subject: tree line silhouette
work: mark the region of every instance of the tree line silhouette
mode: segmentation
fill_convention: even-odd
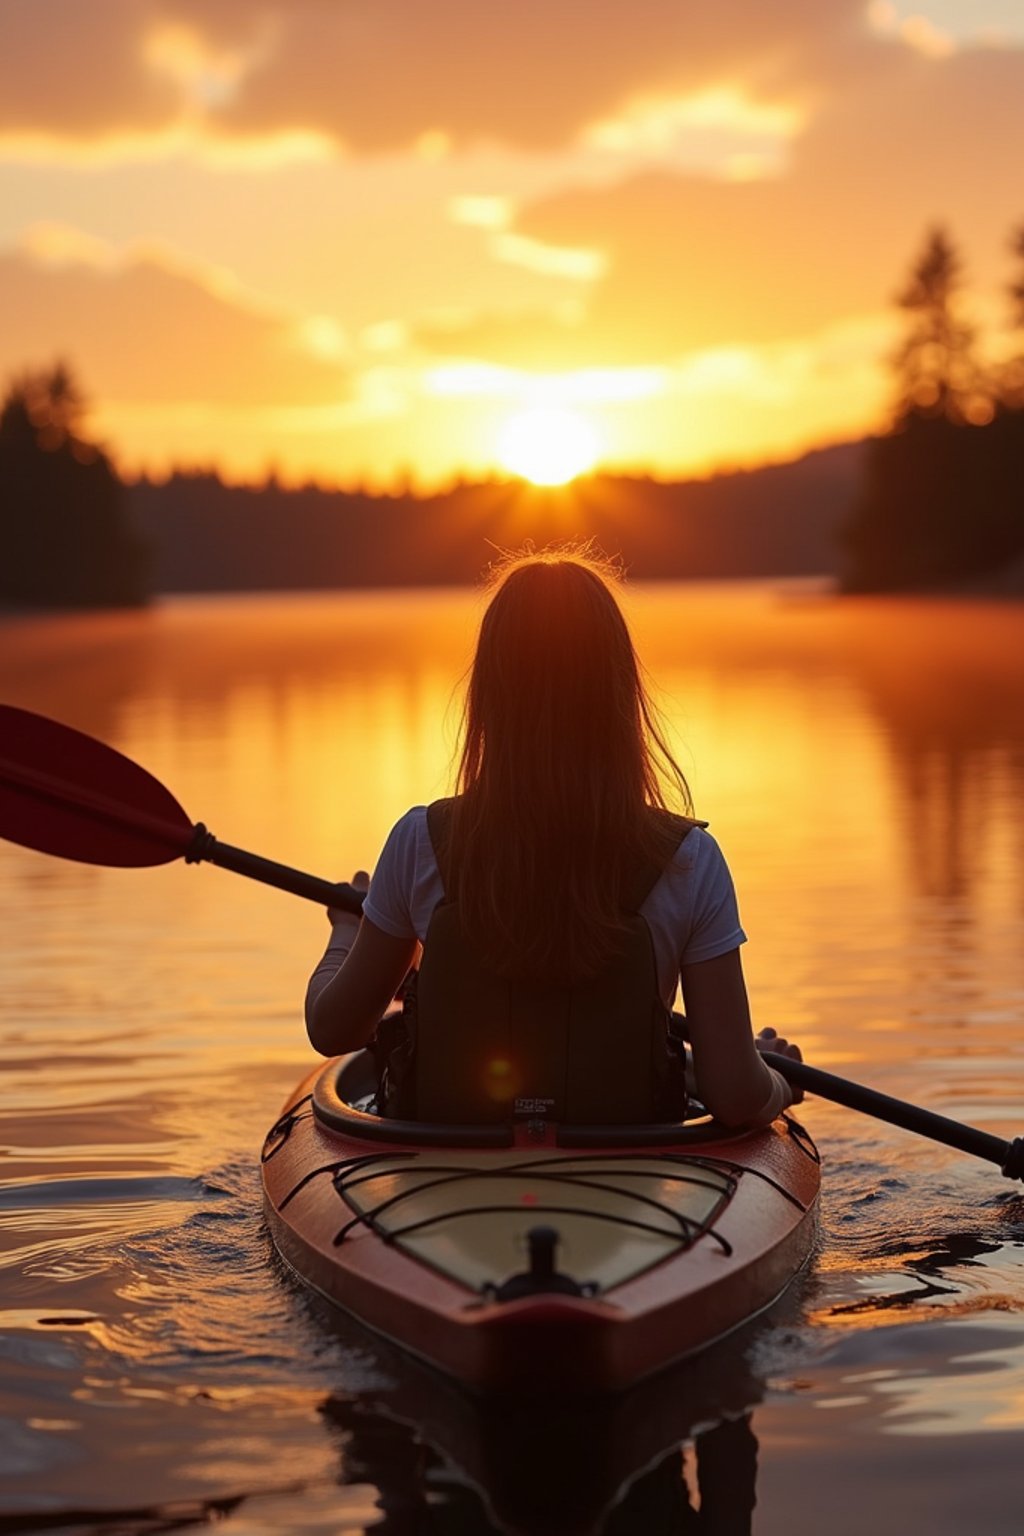
[[[968,586],[991,579],[1024,558],[1024,224],[1011,235],[1010,248],[1019,266],[1008,288],[1009,356],[987,367],[978,358],[976,333],[962,315],[963,268],[959,253],[943,227],[932,229],[897,301],[907,318],[905,333],[891,360],[896,388],[890,431],[869,444],[860,496],[843,531],[845,589],[863,591]]]
[[[499,480],[462,484],[430,496],[334,491],[311,486],[289,490],[273,483],[260,487],[225,485],[214,472],[176,474],[163,484],[142,481],[132,488],[131,501],[139,526],[153,547],[158,591],[199,591],[465,584],[476,582],[499,548],[566,538],[592,538],[608,552],[621,555],[633,576],[641,579],[821,574],[834,565],[838,526],[850,507],[863,445],[847,444],[816,451],[795,462],[688,482],[659,482],[646,477],[593,475],[564,487],[546,488]]]

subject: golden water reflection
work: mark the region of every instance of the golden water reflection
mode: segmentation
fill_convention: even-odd
[[[325,1342],[269,1262],[256,1204],[255,1148],[308,1059],[298,1000],[326,929],[315,906],[206,866],[127,871],[78,866],[0,845],[0,891],[6,981],[0,999],[0,1300],[10,1344],[0,1414],[22,1460],[0,1476],[12,1499],[38,1498],[40,1467],[56,1501],[98,1500],[105,1487],[173,1502],[231,1488],[291,1487],[298,1461],[307,1480],[291,1529],[362,1528],[377,1518],[365,1483],[336,1489],[337,1465],[319,1406],[337,1392],[367,1408],[381,1389],[361,1348]],[[757,1021],[797,1035],[811,1060],[1009,1137],[1024,1130],[1024,605],[833,598],[809,586],[638,587],[628,598],[632,622],[698,803],[730,858],[750,939],[744,956]],[[460,680],[470,659],[479,598],[460,592],[169,600],[146,613],[0,621],[0,700],[47,712],[112,743],[146,766],[222,839],[332,879],[371,864],[395,816],[449,788]],[[936,1536],[959,1536],[948,1463],[915,1444],[953,1437],[961,1466],[985,1476],[985,1531],[999,1535],[1017,1472],[1000,1436],[1019,1435],[1024,1363],[1024,1200],[989,1167],[817,1100],[803,1114],[827,1155],[822,1247],[813,1279],[758,1356],[757,1406],[759,1532],[815,1530],[830,1479],[881,1536],[910,1504],[909,1478],[926,1475],[947,1498],[931,1501]],[[116,1451],[104,1448],[130,1405],[133,1415]]]

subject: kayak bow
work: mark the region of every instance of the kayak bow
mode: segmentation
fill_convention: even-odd
[[[706,1119],[677,1126],[434,1125],[386,1120],[356,1107],[372,1088],[369,1057],[360,1052],[320,1067],[292,1095],[266,1141],[263,1156],[265,1206],[270,1232],[283,1259],[302,1281],[377,1331],[474,1390],[617,1390],[710,1343],[771,1305],[811,1253],[820,1173],[817,1153],[807,1133],[789,1116],[756,1133],[731,1134]]]

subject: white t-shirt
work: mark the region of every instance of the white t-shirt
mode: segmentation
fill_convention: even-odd
[[[700,827],[691,829],[639,910],[653,937],[661,996],[671,1008],[682,966],[713,959],[738,947],[747,938],[740,926],[735,892],[728,866],[714,838]],[[421,806],[409,810],[394,826],[380,855],[363,908],[364,915],[385,933],[397,938],[424,940],[432,913],[445,894],[427,827],[426,808]]]

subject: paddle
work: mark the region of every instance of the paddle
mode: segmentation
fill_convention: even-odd
[[[148,772],[116,750],[83,733],[32,712],[0,704],[0,836],[32,849],[83,862],[124,867],[154,866],[181,858],[188,862],[206,861],[319,903],[359,913],[364,893],[345,883],[334,884],[220,842],[200,823],[194,824],[168,790]],[[822,1097],[997,1164],[1007,1177],[1024,1179],[1024,1137],[1010,1142],[775,1053],[764,1052],[764,1060],[793,1083]]]
[[[39,714],[0,704],[0,836],[28,848],[82,862],[123,867],[154,866],[181,858],[188,862],[206,861],[326,906],[333,906],[355,913],[361,912],[363,893],[345,883],[334,884],[219,841],[200,823],[194,824],[170,792],[147,771],[121,753],[90,736]]]
[[[1006,1177],[1024,1180],[1024,1137],[1009,1141],[834,1075],[773,1052],[762,1052],[762,1059],[794,1085],[837,1103],[949,1146],[997,1165]]]

